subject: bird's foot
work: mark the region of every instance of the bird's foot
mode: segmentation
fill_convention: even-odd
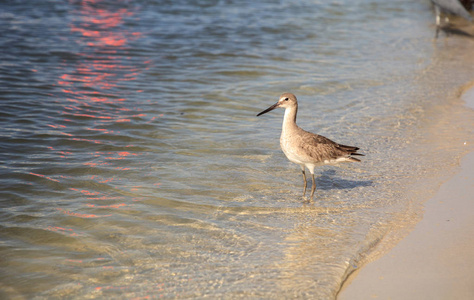
[[[312,197],[309,198],[305,196],[302,197],[303,199],[302,203],[304,204],[308,204],[312,202],[313,202],[313,201]]]

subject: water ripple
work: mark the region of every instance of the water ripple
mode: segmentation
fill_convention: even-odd
[[[358,259],[380,241],[393,224],[406,224],[415,213],[410,209],[416,201],[404,191],[416,179],[452,164],[421,145],[434,125],[428,120],[444,120],[443,132],[454,133],[445,138],[457,154],[456,141],[466,132],[440,112],[447,106],[437,99],[473,70],[465,64],[435,88],[426,81],[453,66],[431,65],[431,32],[426,20],[432,19],[423,4],[391,2],[332,3],[308,1],[261,2],[207,1],[74,1],[37,3],[34,9],[18,1],[0,5],[0,48],[0,151],[0,224],[2,265],[1,287],[7,297],[174,298],[277,298],[281,297],[332,298]],[[254,115],[275,102],[279,93],[288,90],[298,94],[301,107],[298,120],[302,127],[342,142],[359,145],[367,156],[362,164],[317,171],[318,200],[308,205],[302,204],[300,170],[285,159],[278,145],[281,111],[261,119]],[[459,121],[466,116],[452,108]],[[437,105],[444,107],[435,113],[429,107]]]

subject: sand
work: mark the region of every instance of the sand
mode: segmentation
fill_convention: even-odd
[[[462,158],[460,172],[442,185],[436,195],[425,203],[423,219],[416,225],[413,231],[390,251],[379,259],[366,265],[357,273],[353,275],[338,296],[338,300],[377,299],[474,299],[474,151]],[[474,108],[474,88],[464,94],[464,98],[468,107]]]

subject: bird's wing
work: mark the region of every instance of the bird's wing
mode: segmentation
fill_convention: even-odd
[[[348,157],[351,155],[359,155],[363,156],[364,155],[356,152],[360,149],[358,147],[350,146],[339,144],[323,136],[304,131],[306,132],[302,136],[303,142],[300,144],[307,148],[305,152],[309,154],[312,158],[321,161],[335,159],[342,157]]]
[[[322,161],[336,159],[340,157],[347,156],[351,154],[348,152],[338,144],[331,140],[323,136],[307,132],[301,136],[303,142],[299,144],[305,148],[304,151],[306,153],[313,159],[318,161]]]

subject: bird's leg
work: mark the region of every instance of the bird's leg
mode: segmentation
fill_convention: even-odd
[[[316,187],[314,175],[315,174],[311,173],[312,179],[312,188],[311,193],[310,200],[313,201],[313,197]]]
[[[441,20],[440,13],[441,15],[440,9],[436,4],[434,8],[435,8],[436,20],[436,28],[435,39],[437,39],[438,38],[441,25],[441,23],[440,18]]]
[[[307,186],[307,182],[304,168],[302,171],[304,181],[304,185],[303,198],[305,195]]]
[[[441,15],[441,11],[440,9],[436,4],[434,8],[435,9],[436,21],[436,25],[438,26],[442,25],[440,23]]]

